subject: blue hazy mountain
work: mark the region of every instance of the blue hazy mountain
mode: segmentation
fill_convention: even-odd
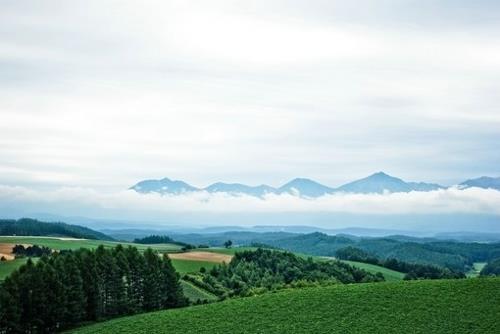
[[[244,194],[259,197],[263,196],[270,193],[276,193],[276,189],[268,185],[252,186],[236,183],[225,183],[219,182],[211,185],[203,189],[211,193],[215,193],[219,192],[233,194]]]
[[[316,182],[312,180],[303,178],[297,178],[276,189],[279,194],[287,193],[300,196],[307,197],[319,197],[328,194],[333,193],[334,189]]]
[[[296,178],[280,187],[276,188],[266,185],[253,186],[237,183],[229,183],[217,182],[205,188],[198,188],[190,185],[182,181],[171,180],[167,178],[156,180],[148,180],[142,181],[130,188],[140,193],[179,194],[198,191],[205,191],[211,193],[225,193],[233,195],[241,194],[258,197],[262,197],[268,194],[289,194],[303,197],[314,198],[337,192],[358,193],[383,193],[384,191],[393,192],[429,191],[446,188],[440,185],[432,183],[416,182],[406,182],[401,179],[388,175],[382,172],[378,172],[365,178],[343,185],[337,188],[332,188],[309,179],[303,178]],[[500,179],[491,179],[495,182],[489,182],[499,190]],[[464,181],[463,185],[467,186]],[[483,182],[479,184],[487,184]]]
[[[498,190],[500,190],[500,177],[495,178],[493,177],[482,176],[482,177],[466,180],[459,185],[465,188],[476,187],[487,189],[490,188]]]
[[[188,184],[182,181],[176,180],[172,180],[168,178],[164,178],[159,180],[145,180],[138,183],[130,188],[140,193],[149,193],[172,194],[179,194],[196,191],[199,191],[199,189]]]
[[[383,193],[384,191],[393,192],[427,191],[445,188],[437,184],[418,182],[420,183],[412,182],[406,182],[401,179],[391,176],[382,172],[378,172],[365,178],[348,183],[334,190],[337,192],[358,193]]]

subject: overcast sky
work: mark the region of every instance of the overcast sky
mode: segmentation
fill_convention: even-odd
[[[309,177],[334,187],[380,170],[411,181],[439,182],[447,185],[482,175],[500,176],[500,1],[379,0],[365,1],[39,1],[4,0],[0,2],[0,185],[34,188],[73,186],[97,189],[125,189],[142,179],[169,177],[202,186],[218,181],[279,185],[294,177]]]

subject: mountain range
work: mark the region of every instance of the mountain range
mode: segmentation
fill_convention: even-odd
[[[389,193],[420,191],[424,192],[448,188],[435,183],[415,182],[407,182],[399,178],[391,176],[383,172],[378,172],[367,177],[348,183],[336,188],[329,187],[312,180],[304,178],[297,178],[277,188],[266,185],[253,186],[237,183],[228,183],[218,182],[203,188],[197,188],[183,181],[173,180],[166,178],[155,180],[144,180],[129,188],[139,193],[148,193],[171,194],[176,195],[193,192],[204,191],[210,193],[225,193],[233,195],[248,195],[258,197],[262,197],[268,194],[287,194],[310,198],[316,198],[327,194],[340,193],[357,193],[361,194],[390,192]],[[500,190],[500,177],[496,178],[483,176],[479,178],[466,180],[458,185],[461,189],[475,187]]]

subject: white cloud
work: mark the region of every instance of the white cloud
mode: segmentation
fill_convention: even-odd
[[[489,189],[472,188],[464,189],[452,188],[427,192],[371,194],[339,194],[327,195],[314,199],[308,199],[286,194],[279,195],[269,194],[264,199],[248,196],[234,196],[222,193],[197,192],[180,195],[139,194],[133,191],[126,191],[103,193],[87,188],[61,188],[53,190],[35,190],[22,187],[0,186],[0,202],[3,208],[23,208],[36,212],[42,212],[63,215],[74,215],[83,214],[90,217],[98,217],[108,210],[114,212],[114,219],[126,219],[129,212],[152,212],[161,214],[192,213],[265,213],[324,213],[389,214],[443,214],[456,213],[500,215],[500,191]]]

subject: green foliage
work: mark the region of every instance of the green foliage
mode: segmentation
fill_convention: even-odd
[[[401,240],[394,238],[350,238],[342,236],[331,236],[321,233],[312,233],[275,240],[267,240],[267,243],[290,251],[322,256],[335,256],[338,250],[351,246],[373,255],[381,259],[394,259],[405,262],[444,267],[454,271],[467,272],[474,262],[486,262],[494,258],[500,257],[500,243],[468,243],[449,241],[421,240],[420,242]]]
[[[143,238],[138,238],[134,239],[134,243],[141,244],[146,244],[150,245],[155,244],[173,244],[181,246],[183,251],[196,248],[195,246],[185,243],[176,241],[169,237],[170,236],[151,235]]]
[[[167,256],[159,257],[157,253],[149,249],[142,254],[135,248],[118,246],[113,249],[107,249],[101,246],[94,250],[82,249],[75,251],[64,251],[43,257],[35,264],[30,258],[19,269],[14,271],[0,286],[0,333],[8,332],[50,333],[74,326],[82,322],[91,321],[128,314],[183,306],[187,304],[180,285],[179,277]]]
[[[175,334],[230,333],[234,334],[255,333],[277,334],[286,333],[326,333],[451,333],[458,334],[481,333],[496,333],[500,327],[500,279],[488,279],[407,281],[371,284],[337,285],[317,288],[293,289],[247,298],[239,298],[217,303],[175,310],[145,314],[122,318],[82,328],[74,332],[81,334],[131,333],[168,333]]]
[[[219,299],[214,295],[185,280],[180,281],[183,291],[184,295],[193,303],[197,304],[202,303],[217,301]]]
[[[368,263],[374,265],[376,265],[396,271],[406,273],[404,279],[410,280],[411,279],[433,279],[456,278],[465,278],[465,274],[453,271],[447,268],[443,268],[431,265],[411,263],[409,263],[394,259],[390,259],[382,260],[360,249],[351,246],[340,249],[336,252],[337,258],[345,260],[355,261]]]
[[[293,286],[296,282],[301,281],[311,283],[323,282],[336,283],[354,283],[384,280],[383,276],[371,274],[363,270],[351,267],[347,264],[337,261],[315,261],[311,258],[306,259],[287,252],[258,249],[254,251],[237,252],[229,264],[222,264],[212,268],[208,273],[202,273],[195,275],[187,275],[186,279],[222,298],[234,296],[243,296],[252,295],[264,291],[278,289],[289,286]]]
[[[7,236],[62,236],[76,238],[106,240],[112,240],[114,239],[104,234],[85,227],[58,222],[54,223],[43,222],[33,219],[24,218],[17,220],[12,220],[0,219],[0,235]]]
[[[500,258],[497,258],[486,264],[479,274],[482,276],[500,276]]]
[[[24,247],[24,245],[15,245],[12,249],[12,253],[17,257],[21,257],[25,256],[32,257],[40,257],[44,255],[49,255],[53,252],[50,248],[43,246],[34,245],[32,246]]]

